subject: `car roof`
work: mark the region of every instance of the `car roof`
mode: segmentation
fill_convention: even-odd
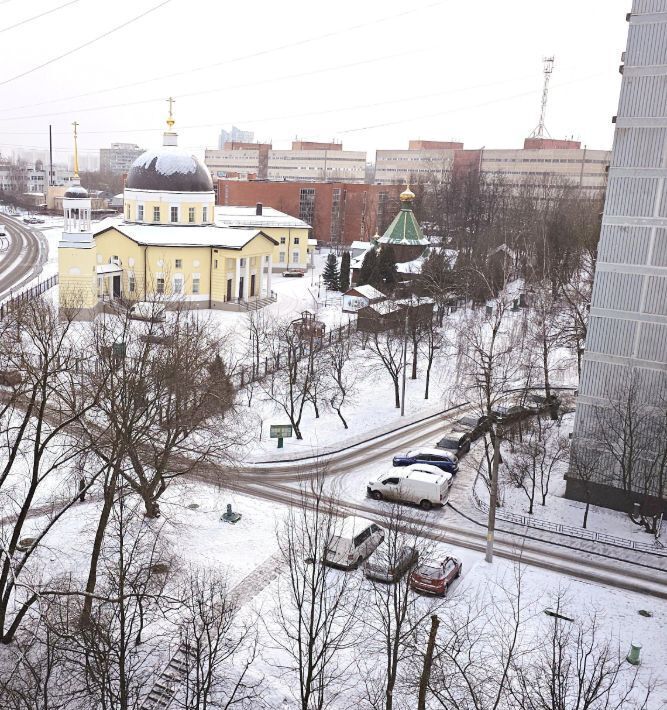
[[[444,472],[438,467],[428,464],[414,464],[405,468],[406,471],[405,478],[428,482],[434,482],[440,484],[452,478],[451,474]]]
[[[361,530],[373,524],[373,521],[357,516],[349,516],[344,518],[338,530],[337,534],[341,537],[352,537]]]
[[[434,447],[422,447],[409,450],[406,454],[406,456],[415,456],[419,454],[434,455],[440,456],[444,458],[447,458],[451,456],[450,452]]]

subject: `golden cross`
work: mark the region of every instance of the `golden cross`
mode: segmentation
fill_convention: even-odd
[[[173,118],[173,104],[175,103],[175,99],[172,97],[168,97],[167,101],[169,105],[169,115],[167,121],[168,127],[172,128],[175,122]]]
[[[74,172],[76,178],[79,174],[78,155],[78,147],[77,140],[78,136],[77,129],[79,124],[75,120],[72,124],[74,128]]]

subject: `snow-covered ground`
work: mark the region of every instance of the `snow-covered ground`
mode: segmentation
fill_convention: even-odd
[[[175,570],[193,565],[223,572],[231,587],[249,576],[251,581],[277,549],[276,531],[288,510],[284,506],[199,483],[177,483],[170,488],[162,504],[163,518],[145,524],[160,526],[169,547],[167,554],[175,555],[178,561]],[[596,611],[602,637],[613,639],[624,654],[632,641],[643,645],[639,679],[643,683],[662,678],[667,660],[667,601],[567,578],[539,569],[524,567],[522,577],[523,614],[526,621],[522,634],[539,634],[552,620],[542,612],[555,605],[555,593],[562,592],[567,600],[561,612],[580,622],[592,611]],[[249,589],[249,599],[238,620],[256,621],[259,614],[260,654],[253,667],[253,677],[264,676],[267,708],[295,708],[294,694],[297,684],[296,675],[280,666],[285,659],[274,648],[267,632],[267,626],[274,631],[278,587],[286,581],[286,568],[279,566],[280,576],[261,591]],[[38,560],[43,577],[57,572],[84,581],[99,503],[89,502],[78,506],[57,524],[47,538]],[[453,609],[472,600],[478,605],[497,603],[504,597],[498,591],[514,588],[517,566],[496,557],[492,566],[484,562],[482,554],[441,543],[437,549],[453,554],[463,561],[463,577],[453,587],[448,599],[438,611],[442,619]],[[228,502],[242,515],[242,520],[233,526],[219,520]],[[648,708],[658,710],[667,702],[667,689],[663,685]],[[355,665],[350,670],[350,687],[360,689],[363,681]],[[368,646],[361,640],[355,652],[359,660],[370,661]],[[345,694],[332,707],[338,710],[350,707],[351,694]],[[360,571],[339,573],[361,576]],[[648,611],[652,616],[640,615],[640,610]],[[30,524],[39,525],[38,518]]]

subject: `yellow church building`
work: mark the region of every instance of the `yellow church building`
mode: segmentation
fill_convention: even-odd
[[[274,210],[262,215],[261,207],[239,208],[232,218],[227,212],[216,215],[215,198],[210,173],[196,156],[178,148],[171,113],[161,149],[147,151],[136,159],[129,171],[124,192],[124,217],[106,219],[93,228],[91,221],[91,200],[85,188],[78,184],[70,186],[63,197],[64,227],[59,247],[59,287],[61,308],[75,310],[78,318],[93,318],[108,301],[117,300],[141,301],[159,299],[168,307],[215,308],[234,310],[262,306],[274,300],[272,289],[272,270],[276,256],[287,233],[296,252],[298,246],[300,261],[307,262],[309,225]],[[78,176],[78,164],[75,133],[75,171]]]

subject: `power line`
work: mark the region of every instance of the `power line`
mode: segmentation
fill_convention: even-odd
[[[349,26],[319,35],[240,56],[197,67],[116,86],[56,99],[11,107],[1,107],[0,111],[8,111],[34,107],[106,93],[173,78],[232,64],[300,46],[336,36],[360,29],[364,29],[388,21],[437,6],[443,4],[438,1],[375,19],[371,21]]]
[[[79,0],[71,0],[64,4],[41,13],[4,28],[0,28],[0,34],[2,33],[16,28],[46,16],[64,8],[79,2]]]
[[[476,104],[468,105],[417,116],[412,115],[408,118],[355,128],[336,131],[335,135],[371,130],[375,128],[396,125],[418,119],[429,118],[462,111],[470,110],[508,101],[539,93],[540,88],[501,97]],[[263,117],[259,119],[234,119],[234,123],[252,123],[260,121],[298,118],[305,116],[349,110],[356,108],[366,108],[395,103],[413,101],[418,98],[428,98],[445,93],[457,93],[462,91],[483,88],[490,85],[496,85],[500,82],[493,82],[470,87],[466,87],[449,92],[437,92],[420,96],[389,100],[350,107],[328,109],[297,114],[269,117]],[[569,81],[554,85],[554,89],[605,75],[606,71],[576,78]],[[20,144],[0,143],[2,145],[17,148],[44,150],[44,146],[29,146]],[[210,124],[201,124],[185,126],[181,126],[182,129],[205,128],[219,126],[220,122]],[[125,129],[115,132],[158,132],[162,130],[158,128],[148,129]],[[533,74],[501,82],[506,83],[527,78],[532,78]],[[100,149],[86,149],[86,152],[92,152]],[[57,149],[64,152],[70,149]],[[102,131],[106,133],[111,131]]]
[[[428,114],[423,114],[419,116],[412,115],[404,119],[395,120],[366,126],[338,131],[337,134],[344,134],[364,131],[382,127],[397,125],[418,119],[431,118],[463,110],[479,108],[496,103],[523,97],[538,93],[538,90],[534,89],[529,91],[509,96],[502,97],[471,106],[453,108]],[[605,75],[607,72],[598,72],[598,73],[576,78],[568,82],[563,82],[555,86],[558,88],[571,84]]]
[[[229,85],[182,94],[178,94],[179,99],[188,98],[259,85],[309,76],[356,67],[363,65],[413,55],[426,50],[423,48],[404,52],[361,60],[355,62],[296,73],[279,77],[270,77],[251,82],[243,82],[233,85]],[[24,116],[0,117],[0,121],[24,120],[82,113],[87,112],[105,111],[114,108],[122,108],[164,101],[164,96],[122,103],[75,109]],[[104,133],[104,130],[84,132],[87,133]],[[138,130],[157,130],[152,128]]]
[[[0,81],[0,86],[3,86],[30,74],[71,55],[128,26],[159,9],[171,2],[173,0],[161,0],[163,1],[142,13],[96,37],[66,52],[14,76],[4,80]]]

